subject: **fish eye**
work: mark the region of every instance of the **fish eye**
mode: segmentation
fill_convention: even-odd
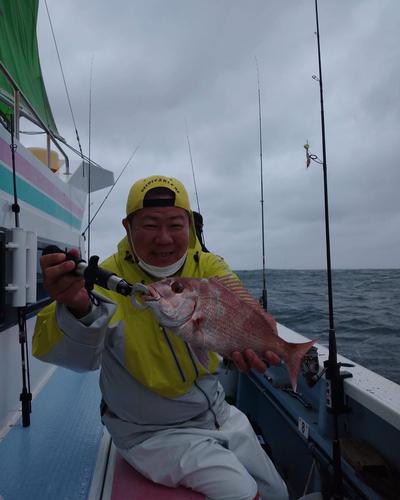
[[[179,282],[173,282],[171,286],[172,291],[179,294],[183,292],[184,288],[183,284]]]

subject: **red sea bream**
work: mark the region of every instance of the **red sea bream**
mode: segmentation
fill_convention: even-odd
[[[161,325],[180,338],[190,344],[200,363],[208,370],[208,351],[213,351],[229,359],[234,351],[243,352],[250,347],[261,359],[266,351],[271,351],[281,357],[287,368],[293,389],[297,387],[297,378],[301,359],[317,340],[310,341],[302,344],[289,343],[278,336],[276,321],[242,286],[232,275],[209,279],[188,278],[169,278],[148,286],[151,295],[143,295],[142,298],[152,310]]]

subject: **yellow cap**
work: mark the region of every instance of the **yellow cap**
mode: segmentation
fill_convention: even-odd
[[[191,210],[188,195],[186,190],[182,183],[176,179],[160,175],[156,175],[139,180],[131,187],[128,197],[126,208],[126,212],[127,216],[136,211],[148,206],[155,206],[153,205],[144,204],[144,198],[148,191],[154,188],[162,187],[170,189],[175,195],[175,201],[171,200],[171,205],[181,208],[191,213]]]

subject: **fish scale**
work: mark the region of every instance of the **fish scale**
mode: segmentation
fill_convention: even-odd
[[[264,312],[250,306],[233,293],[222,292],[216,305],[215,310],[215,314],[206,315],[206,323],[199,326],[208,332],[208,336],[205,347],[211,350],[214,350],[225,357],[230,357],[233,351],[238,351],[243,352],[249,347],[255,351],[258,356],[262,357],[265,350],[276,346],[271,344],[270,337],[273,342],[276,342],[276,335],[271,332],[266,333],[266,325],[269,319]],[[209,296],[208,302],[213,304],[213,298]],[[212,282],[209,289],[213,290],[213,284]],[[218,318],[219,324],[212,319]],[[262,330],[263,334],[259,334]]]

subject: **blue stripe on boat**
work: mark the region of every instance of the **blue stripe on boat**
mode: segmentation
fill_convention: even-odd
[[[17,176],[17,190],[18,198],[25,202],[42,211],[79,230],[81,227],[81,221],[75,216],[56,202],[43,193],[39,191],[33,186]],[[13,182],[13,174],[6,168],[0,164],[1,189],[11,195],[14,195]]]
[[[98,383],[99,371],[81,374],[58,367],[54,374],[33,401],[30,427],[23,428],[21,418],[0,444],[0,494],[6,500],[87,500],[100,443],[104,428],[101,422],[99,408],[101,397]]]

